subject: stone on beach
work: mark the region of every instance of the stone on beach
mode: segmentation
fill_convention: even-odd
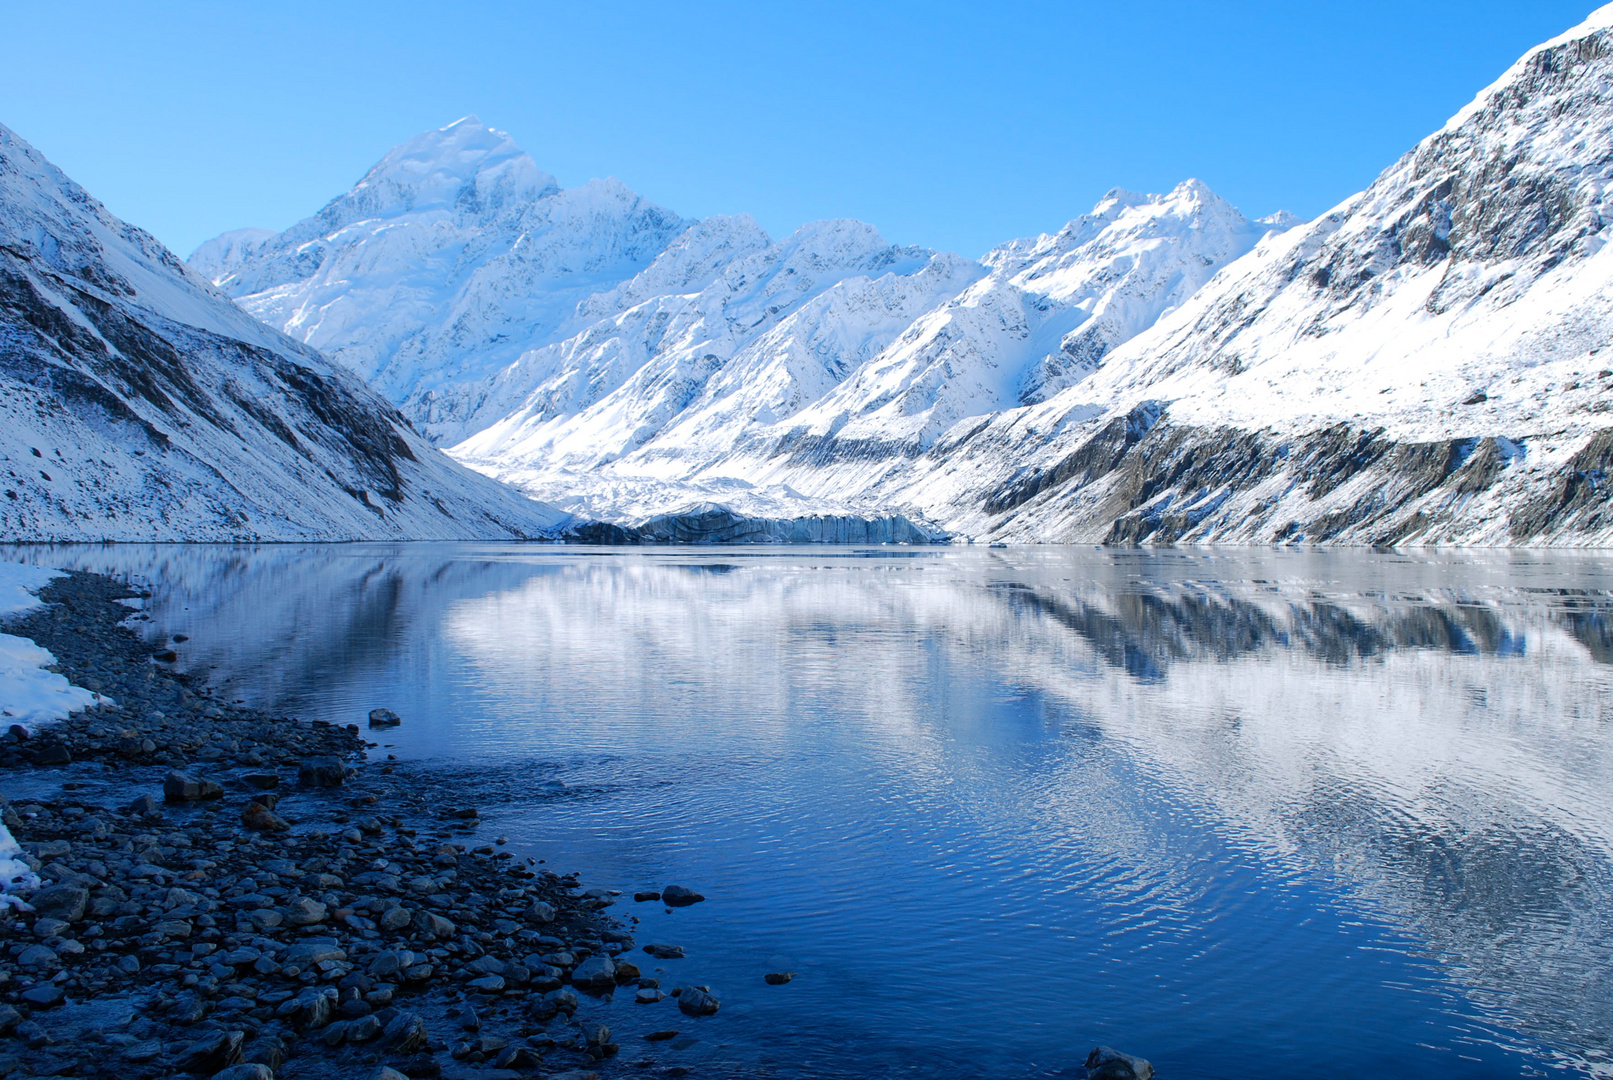
[[[333,788],[341,785],[345,778],[345,767],[341,759],[334,756],[320,756],[305,759],[299,763],[299,782],[303,787],[318,788]]]
[[[75,885],[58,884],[39,889],[31,898],[31,903],[39,917],[57,919],[67,922],[75,922],[83,919],[89,900],[89,890]]]
[[[616,982],[615,964],[610,958],[603,956],[594,956],[583,961],[573,970],[571,978],[572,984],[581,989],[592,991],[607,991],[615,988]]]
[[[164,793],[166,801],[176,803],[209,800],[223,797],[223,787],[214,781],[195,778],[178,770],[171,770],[164,779]]]

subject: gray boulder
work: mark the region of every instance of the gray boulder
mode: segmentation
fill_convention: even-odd
[[[662,890],[661,899],[663,903],[670,907],[679,907],[688,906],[705,900],[704,896],[695,891],[679,885],[671,885]]]
[[[166,801],[174,803],[200,801],[221,798],[223,794],[223,787],[214,781],[199,779],[177,770],[171,770],[165,777],[163,787]]]
[[[299,784],[304,787],[319,788],[333,788],[341,785],[345,778],[345,767],[340,759],[334,756],[320,756],[304,759],[299,765]]]
[[[714,1015],[719,1011],[720,1002],[708,992],[697,987],[684,987],[678,997],[679,1010],[688,1016],[695,1017]]]
[[[60,884],[47,887],[36,892],[31,899],[32,906],[41,918],[53,918],[68,922],[75,922],[83,919],[89,900],[89,890],[75,885]]]
[[[1151,1080],[1154,1074],[1153,1066],[1148,1061],[1105,1046],[1098,1046],[1090,1052],[1085,1062],[1088,1080]]]
[[[572,984],[580,989],[597,993],[612,990],[616,984],[616,972],[614,962],[607,956],[594,956],[585,960],[574,969],[571,976]]]

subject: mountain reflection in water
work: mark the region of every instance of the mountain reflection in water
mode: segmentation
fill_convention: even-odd
[[[383,703],[406,716],[392,752],[464,770],[495,827],[600,883],[631,890],[685,878],[726,903],[667,927],[704,965],[679,970],[728,984],[721,1031],[687,1053],[706,1069],[761,1068],[780,1075],[952,1075],[957,1066],[1004,1075],[1070,1075],[1091,1042],[1124,1044],[1176,1076],[1335,1075],[1346,1068],[1496,1077],[1553,1068],[1613,1077],[1613,746],[1609,740],[1613,560],[1575,555],[920,549],[607,549],[425,545],[11,548],[4,557],[131,575],[158,584],[150,632],[191,634],[183,655],[257,703],[350,723]],[[751,986],[774,959],[804,970],[787,997]],[[576,790],[569,799],[538,798],[533,781],[560,778]]]

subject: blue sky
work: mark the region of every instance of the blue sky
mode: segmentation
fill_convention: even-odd
[[[684,216],[750,211],[776,236],[817,217],[856,217],[875,223],[889,239],[978,255],[996,242],[1058,228],[1114,186],[1157,192],[1195,175],[1254,217],[1282,208],[1312,217],[1361,187],[1534,44],[1571,26],[1593,10],[1587,0],[1352,0],[1348,2],[920,3],[349,3],[60,3],[9,7],[0,77],[0,117],[123,217],[147,228],[183,255],[208,236],[244,224],[284,228],[348,187],[394,143],[472,112],[509,133],[566,186],[609,174]]]

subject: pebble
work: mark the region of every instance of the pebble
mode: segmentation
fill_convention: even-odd
[[[684,987],[678,997],[678,1003],[680,1011],[692,1017],[708,1016],[716,1014],[720,1008],[720,1004],[716,998],[707,991],[697,987]]]
[[[275,1080],[273,1069],[262,1063],[244,1063],[229,1067],[214,1074],[210,1080]]]
[[[685,887],[677,885],[671,885],[662,890],[661,901],[669,907],[683,907],[704,901],[706,898],[701,894]]]
[[[298,772],[299,784],[304,787],[326,789],[340,786],[345,780],[345,766],[341,759],[335,756],[319,756],[305,759],[299,763]]]
[[[603,956],[594,956],[583,961],[574,968],[571,975],[571,980],[574,986],[587,991],[600,992],[612,990],[616,984],[616,966],[610,958]]]
[[[371,711],[368,716],[369,726],[373,728],[383,728],[399,726],[402,722],[398,714],[388,709],[378,708]]]
[[[764,979],[767,984],[776,986],[788,984],[795,978],[797,973],[793,972],[774,972],[765,974]]]

